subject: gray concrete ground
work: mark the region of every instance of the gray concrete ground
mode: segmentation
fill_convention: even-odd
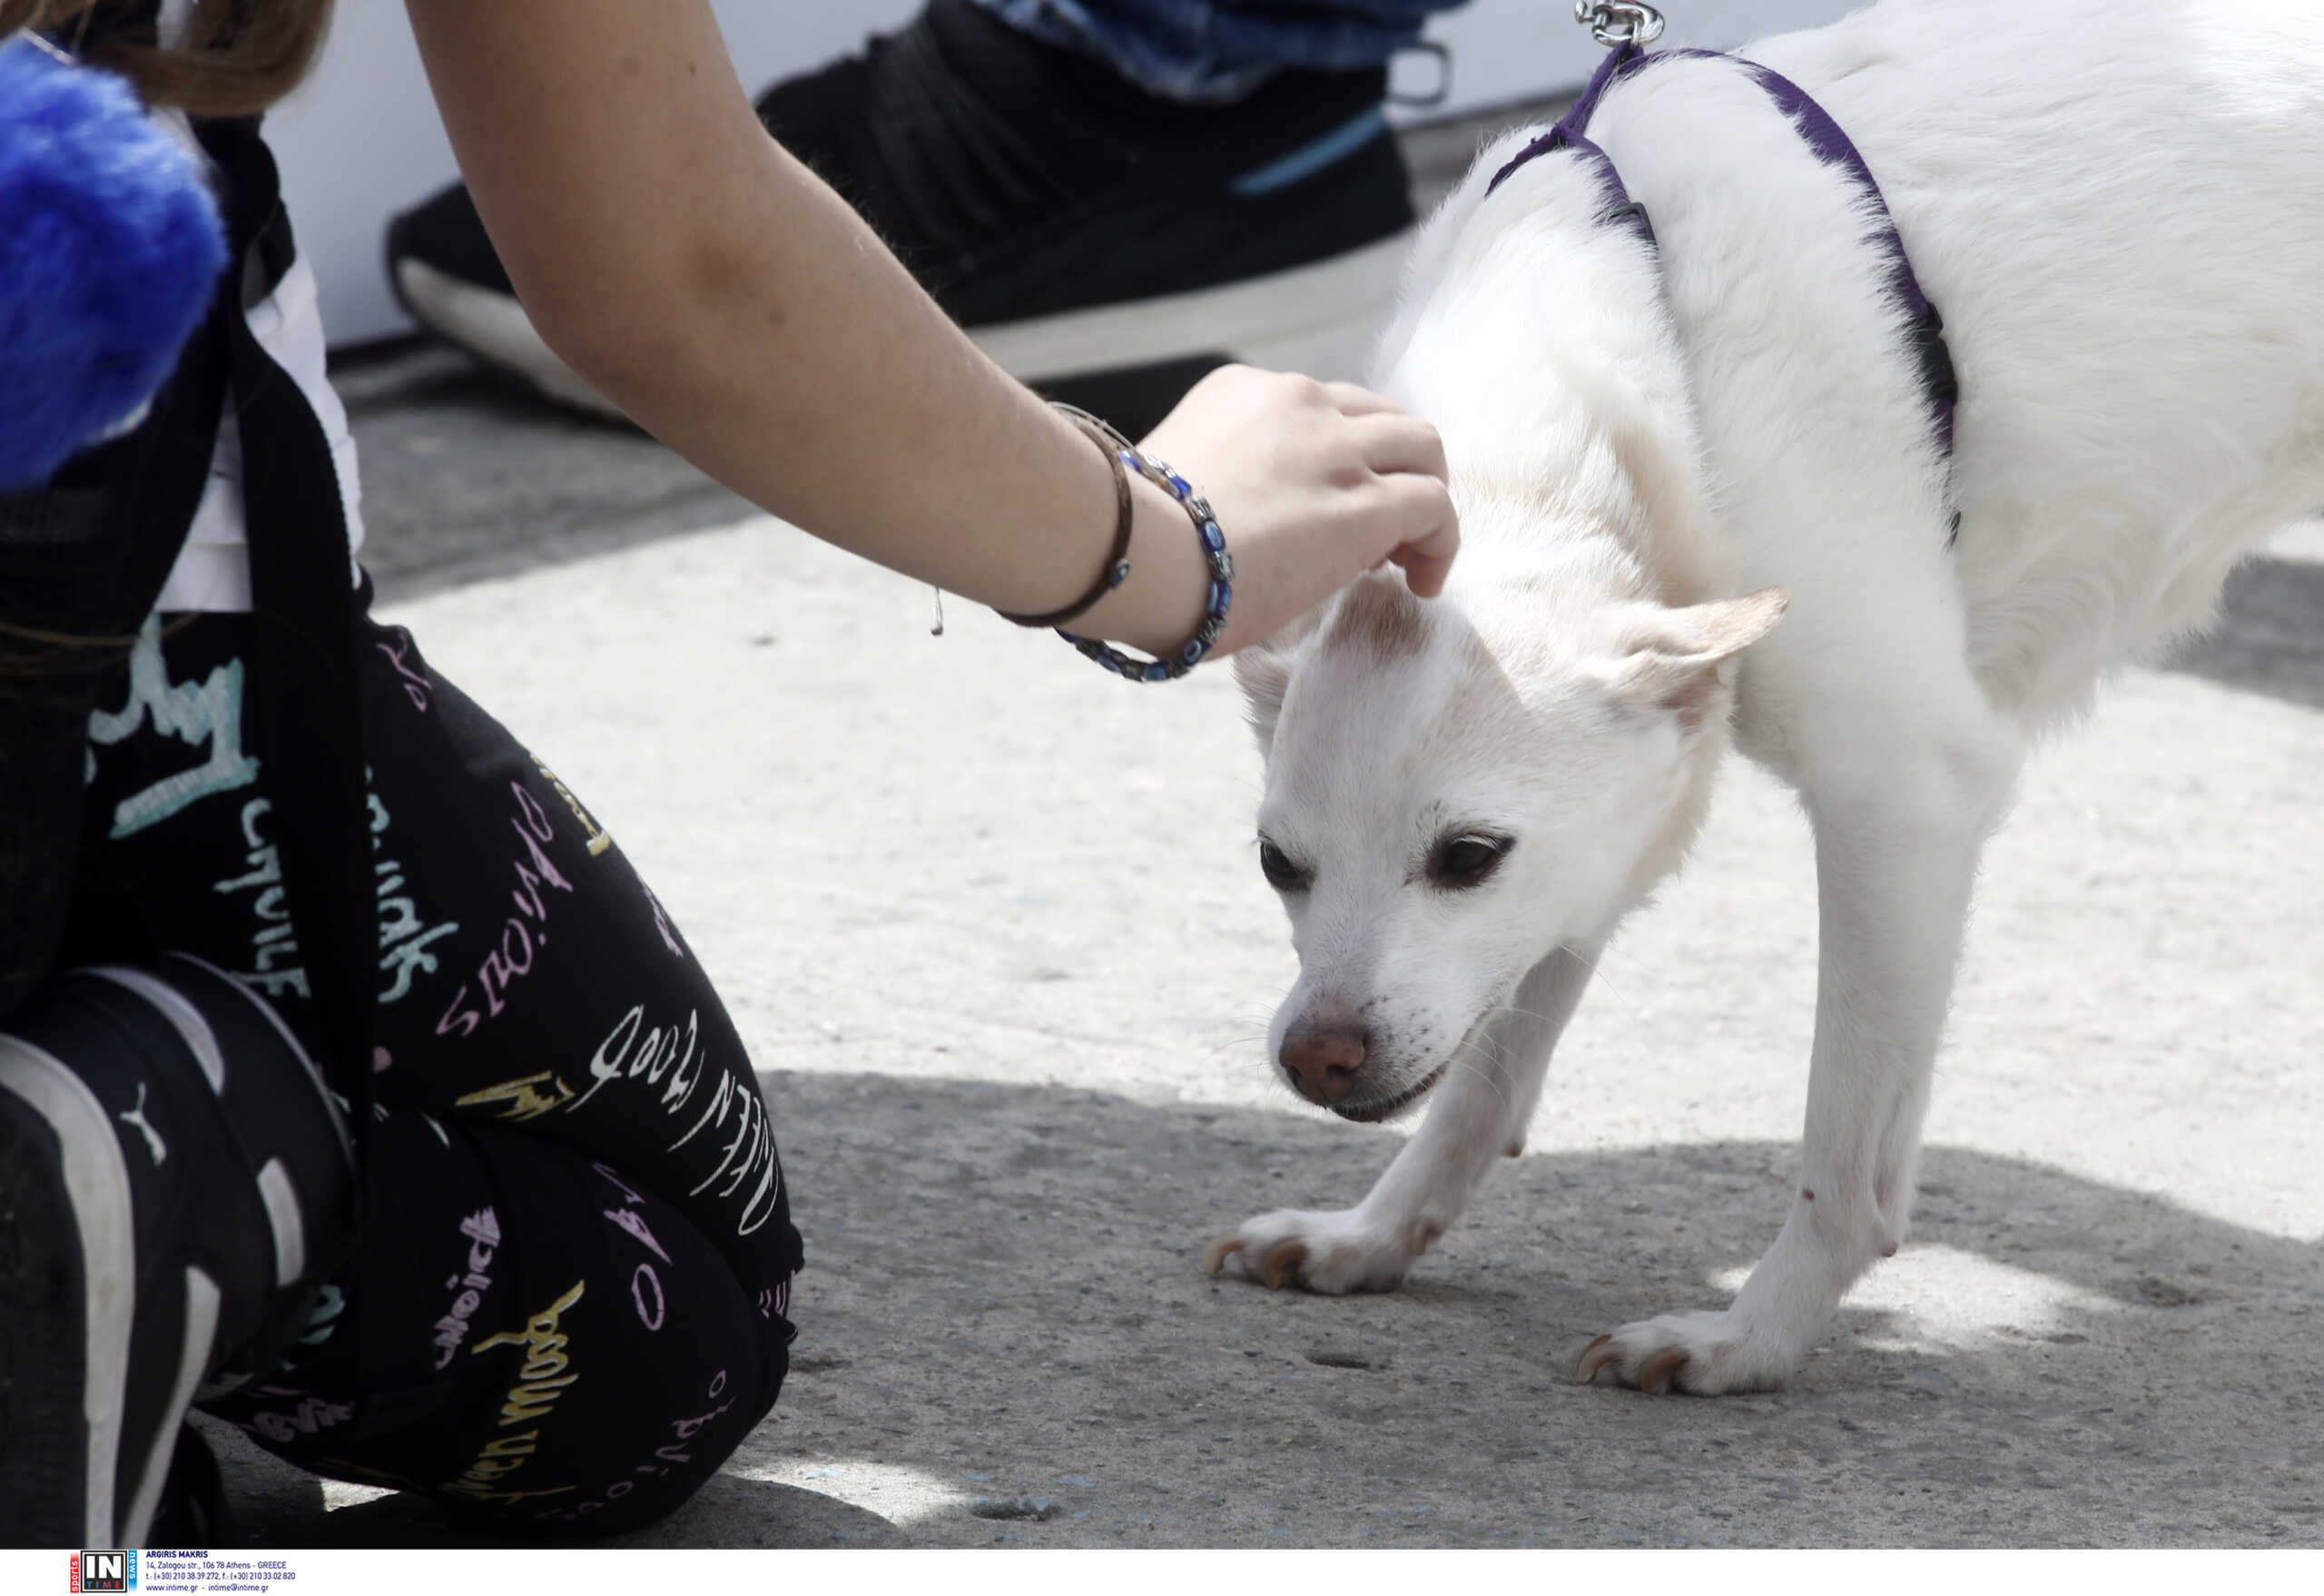
[[[1934,1109],[1915,1238],[1859,1289],[1791,1389],[1749,1399],[1654,1399],[1571,1383],[1581,1345],[1627,1318],[1721,1302],[1782,1220],[1795,1164],[1815,975],[1813,872],[1803,823],[1780,788],[1737,763],[1689,871],[1625,936],[1559,1056],[1529,1146],[1396,1295],[1334,1301],[1201,1276],[1204,1242],[1255,1210],[1354,1201],[1403,1134],[1333,1121],[1268,1082],[1259,1038],[1295,964],[1248,842],[1258,769],[1226,672],[1137,690],[962,602],[931,638],[930,592],[743,509],[641,438],[520,405],[445,356],[421,355],[350,375],[386,609],[580,792],[686,928],[763,1069],[811,1258],[793,1305],[803,1333],[783,1402],[708,1490],[638,1545],[2323,1545],[2324,1147],[2324,537],[2309,527],[2238,576],[2226,624],[2171,671],[2132,673],[2083,732],[2040,755],[1989,862]],[[424,1502],[300,1477],[228,1434],[229,1475],[256,1542],[439,1544],[459,1534]]]

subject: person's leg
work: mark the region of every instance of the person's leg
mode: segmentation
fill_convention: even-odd
[[[211,1537],[201,1523],[157,1519],[173,1475],[183,1413],[202,1389],[219,1390],[273,1366],[305,1324],[314,1295],[354,1244],[358,1178],[349,1132],[304,1051],[259,999],[212,968],[177,955],[65,970],[46,980],[0,1023],[0,1544],[136,1544]]]
[[[429,667],[406,632],[366,624],[362,690],[380,948],[366,1227],[356,1265],[335,1279],[340,1308],[303,1356],[218,1409],[301,1463],[420,1489],[495,1512],[635,1524],[680,1502],[772,1404],[784,1368],[788,1286],[801,1256],[766,1108],[739,1039],[683,938],[589,811],[500,726]],[[251,616],[172,618],[153,628],[93,724],[89,823],[82,889],[92,923],[202,954],[264,994],[295,1031],[312,1036],[315,1020],[273,851],[263,749],[242,743],[240,667]],[[621,1370],[587,1391],[583,1347],[598,1370]]]
[[[374,1125],[369,1148],[374,1190],[397,1195],[397,1213],[374,1217],[361,1275],[319,1348],[204,1409],[232,1422],[266,1448],[315,1473],[413,1491],[509,1527],[568,1526],[597,1534],[635,1528],[668,1513],[709,1477],[773,1406],[785,1367],[789,1327],[779,1300],[756,1303],[717,1247],[666,1198],[620,1168],[511,1128],[392,1108]]]
[[[772,1131],[741,1041],[684,938],[582,801],[478,706],[431,668],[407,631],[364,622],[362,697],[379,937],[374,1089],[380,1103],[507,1126],[618,1162],[670,1193],[758,1285],[771,1289],[797,1265]],[[249,983],[312,1046],[315,1017],[275,853],[264,757],[241,734],[241,657],[252,616],[216,615],[164,619],[140,645],[119,700],[100,701],[81,892],[107,900],[106,923],[133,921],[153,946],[195,952]]]
[[[351,1262],[356,1174],[347,1135],[303,1052],[258,997],[212,968],[176,955],[59,974],[0,1026],[0,1542],[172,1544],[174,1533],[219,1524],[165,1524],[183,1414],[193,1404],[236,1423],[262,1445],[320,1473],[413,1490],[491,1520],[610,1532],[649,1522],[685,1500],[773,1405],[786,1364],[788,1290],[747,1293],[733,1266],[672,1203],[616,1167],[520,1132],[409,1109],[382,1112],[365,1146],[371,1207]]]
[[[1255,5],[1231,0],[973,0],[974,4],[1028,34],[1103,60],[1133,83],[1155,94],[1188,101],[1226,101],[1243,97],[1281,69],[1338,72],[1381,66],[1417,39],[1429,15],[1464,5],[1468,0],[1278,0]]]

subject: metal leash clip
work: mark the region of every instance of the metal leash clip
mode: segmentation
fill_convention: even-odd
[[[1665,18],[1652,6],[1626,0],[1592,4],[1592,0],[1576,0],[1574,14],[1576,22],[1590,28],[1596,42],[1609,49],[1627,43],[1645,46],[1659,38],[1665,30]]]

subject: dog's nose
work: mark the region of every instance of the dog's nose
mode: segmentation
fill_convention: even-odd
[[[1285,1038],[1280,1055],[1282,1066],[1302,1095],[1313,1102],[1328,1105],[1344,1098],[1365,1056],[1369,1032],[1361,1030],[1328,1029],[1295,1033]]]

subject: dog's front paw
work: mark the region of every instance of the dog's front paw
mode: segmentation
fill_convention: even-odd
[[[1324,1294],[1393,1290],[1423,1246],[1367,1218],[1358,1209],[1331,1211],[1282,1210],[1256,1217],[1209,1245],[1204,1262],[1206,1274],[1216,1276],[1231,1255],[1239,1258],[1244,1273],[1275,1289],[1290,1284]]]
[[[1700,1311],[1660,1316],[1623,1325],[1610,1335],[1600,1335],[1583,1351],[1577,1371],[1577,1380],[1589,1384],[1603,1371],[1612,1369],[1620,1384],[1657,1394],[1676,1390],[1702,1396],[1777,1389],[1787,1380],[1797,1362],[1795,1355],[1756,1335],[1732,1311]]]

